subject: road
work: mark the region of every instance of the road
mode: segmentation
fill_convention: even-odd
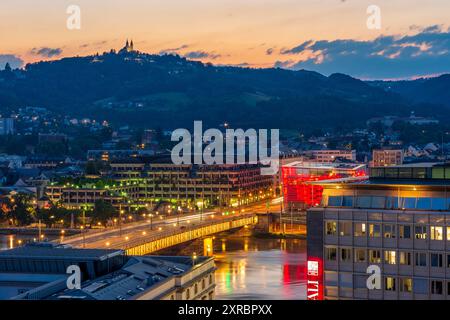
[[[153,219],[124,225],[120,229],[116,228],[97,230],[93,231],[89,230],[84,230],[84,234],[65,238],[63,237],[59,239],[62,243],[69,244],[75,247],[86,248],[121,248],[129,241],[145,236],[151,237],[170,230],[184,228],[205,222],[213,219],[218,220],[232,216],[238,216],[242,214],[251,213],[279,212],[281,199],[280,198],[269,201],[269,206],[266,201],[262,203],[258,203],[243,207],[239,209],[214,210],[206,212],[176,216],[154,216]]]

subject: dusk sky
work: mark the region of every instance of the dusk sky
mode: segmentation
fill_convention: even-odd
[[[8,62],[14,67],[20,67],[29,62],[79,55],[88,55],[121,48],[127,38],[133,39],[137,50],[150,53],[176,53],[189,58],[220,65],[239,65],[253,67],[270,67],[277,66],[294,70],[305,69],[317,71],[328,75],[335,72],[340,72],[364,79],[386,79],[411,78],[450,72],[450,0],[214,0],[11,0],[0,0],[0,69]],[[81,30],[70,30],[65,26],[68,16],[66,12],[68,5],[78,5],[81,9]],[[369,15],[366,11],[369,5],[378,5],[381,9],[381,30],[371,30],[365,25]]]

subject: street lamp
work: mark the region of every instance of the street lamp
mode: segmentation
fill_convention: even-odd
[[[85,248],[85,237],[84,226],[81,226],[80,228],[82,233],[83,241],[83,248]]]
[[[196,252],[194,252],[192,258],[192,264],[194,267],[195,264],[196,259],[197,261],[197,256]]]
[[[153,214],[149,214],[150,218],[150,230],[154,229],[153,228]]]

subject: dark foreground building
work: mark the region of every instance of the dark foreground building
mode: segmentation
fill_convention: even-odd
[[[124,251],[120,250],[86,249],[75,249],[70,246],[38,243],[0,252],[0,299],[29,300],[181,300],[200,300],[213,299],[215,286],[214,277],[215,266],[213,258],[203,257],[181,257],[147,256],[137,257],[125,255]],[[81,289],[68,289],[68,267],[77,265],[81,271]]]

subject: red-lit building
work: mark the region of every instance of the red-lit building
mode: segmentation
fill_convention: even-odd
[[[318,181],[331,182],[343,182],[355,180],[363,180],[367,178],[366,165],[357,163],[328,163],[328,164],[313,162],[306,162],[298,161],[282,166],[282,184],[285,208],[288,210],[306,209],[321,204],[323,188]]]

